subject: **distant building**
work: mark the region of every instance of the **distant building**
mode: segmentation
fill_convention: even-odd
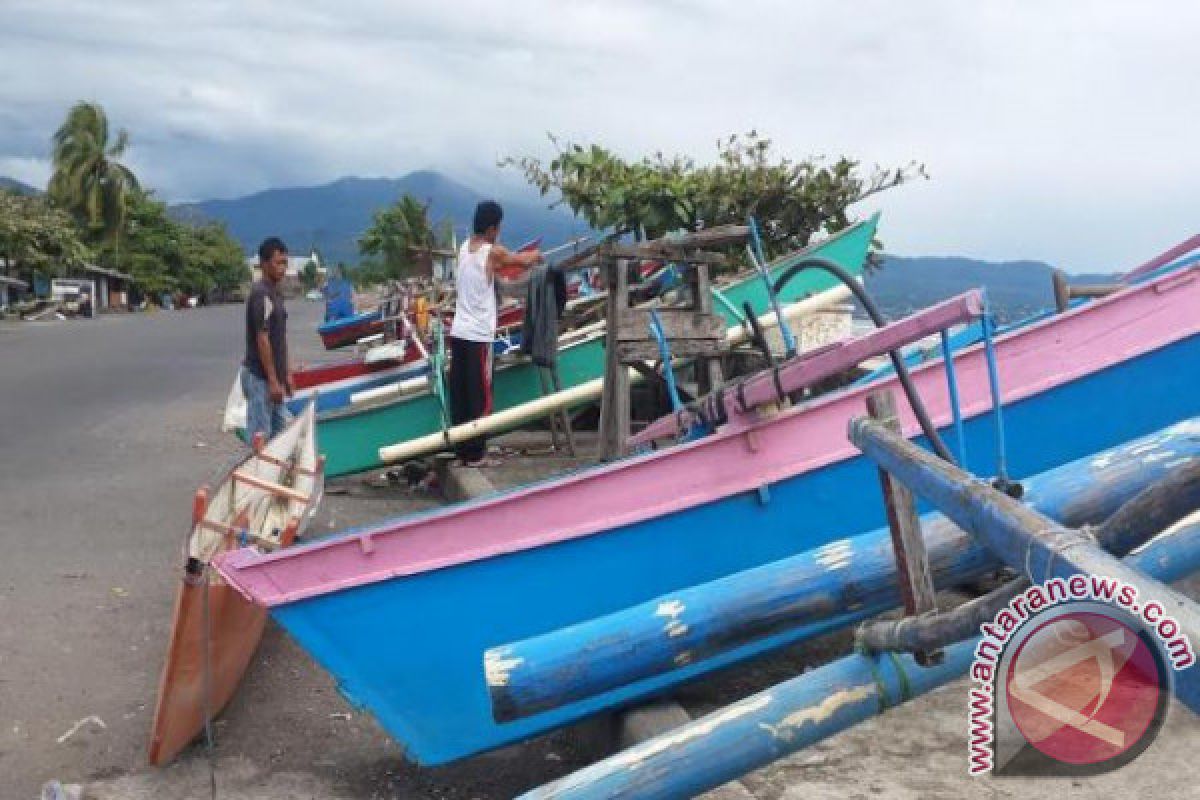
[[[25,282],[9,276],[0,272],[0,311],[5,311],[14,303],[18,301],[23,293],[27,292],[29,288],[29,284]]]
[[[119,271],[90,264],[85,264],[72,272],[93,281],[96,288],[96,296],[92,299],[98,312],[113,310],[127,310],[129,303],[129,292],[133,279],[131,275]]]
[[[301,273],[308,262],[312,261],[317,264],[318,284],[322,283],[328,270],[322,265],[318,254],[315,250],[304,256],[289,255],[287,269],[283,283],[284,291],[295,292],[302,291]],[[252,272],[254,281],[259,281],[262,277],[257,254],[246,257],[246,263]]]

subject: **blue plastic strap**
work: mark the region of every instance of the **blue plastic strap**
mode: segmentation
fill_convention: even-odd
[[[940,335],[942,352],[946,375],[957,444],[959,453],[959,467],[965,470],[968,469],[966,443],[954,362],[948,334],[946,330],[941,330]]]
[[[683,405],[678,395],[671,363],[671,356],[668,343],[661,325],[661,321],[656,309],[651,309],[650,316],[650,330],[656,341],[663,366],[663,376],[668,389],[668,393],[674,412],[682,409]]]

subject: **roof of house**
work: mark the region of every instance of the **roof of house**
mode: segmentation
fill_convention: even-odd
[[[81,266],[85,271],[117,279],[131,281],[133,280],[131,275],[112,269],[101,267],[97,265],[85,264]]]
[[[3,275],[0,275],[0,284],[6,285],[15,286],[21,289],[28,289],[29,285],[28,283],[20,280]]]

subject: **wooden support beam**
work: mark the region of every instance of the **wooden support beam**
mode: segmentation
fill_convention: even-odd
[[[936,595],[927,552],[912,492],[901,482],[881,468],[879,476],[892,542],[901,594],[907,616],[920,617],[937,614]],[[887,429],[899,434],[901,430],[893,393],[889,391],[879,391],[867,395],[866,402],[868,415]],[[915,660],[924,667],[941,662],[943,655],[942,651],[914,653]]]
[[[713,298],[709,270],[706,265],[699,265],[688,276],[688,280],[691,285],[697,318],[702,319],[713,316]],[[698,393],[704,395],[713,391],[722,384],[723,379],[719,352],[711,352],[696,364]]]
[[[247,474],[239,470],[233,472],[232,476],[235,481],[243,483],[247,485],[296,502],[307,504],[309,500],[309,496],[300,491],[257,476]]]
[[[621,363],[618,352],[618,325],[608,325],[606,329],[606,355],[600,426],[600,448],[599,457],[603,460],[612,460],[624,455],[630,433],[630,387],[628,371]],[[607,306],[607,319],[618,320],[627,309],[628,262],[622,259],[607,261],[607,279],[609,292]]]

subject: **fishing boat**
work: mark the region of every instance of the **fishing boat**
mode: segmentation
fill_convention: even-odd
[[[329,477],[365,471],[383,466],[379,451],[384,447],[442,431],[449,422],[448,414],[436,392],[427,391],[403,396],[395,396],[320,415],[318,422],[318,437]],[[806,257],[824,257],[855,274],[861,273],[879,220],[877,215],[769,264],[769,273],[775,278]],[[562,389],[571,389],[604,375],[604,326],[595,325],[568,340],[561,340],[557,366]],[[526,358],[496,368],[493,384],[493,411],[498,412],[537,400],[544,394],[539,368]],[[771,308],[766,287],[759,276],[748,276],[715,290],[714,311],[724,316],[727,326],[741,326],[740,310],[747,301],[759,315]],[[830,288],[835,280],[823,273],[805,273],[789,284],[778,297],[782,303],[790,303]]]
[[[657,597],[818,548],[831,563],[844,556],[837,542],[885,524],[875,465],[847,441],[847,422],[863,414],[865,396],[874,391],[899,388],[895,376],[868,385],[847,387],[782,410],[729,406],[731,419],[706,437],[423,515],[395,519],[270,555],[244,549],[218,558],[217,567],[230,583],[270,612],[338,681],[347,697],[370,710],[415,761],[433,765],[515,742],[597,712],[634,701],[791,641],[787,633],[771,636],[674,670],[510,722],[496,721],[489,691],[503,684],[514,664],[482,658],[486,650],[598,618]],[[1025,478],[1200,414],[1200,270],[1190,266],[1023,328],[953,355],[957,392],[951,392],[945,365],[935,362],[917,367],[910,377],[941,437],[953,436],[955,404],[961,413],[963,438],[955,442],[973,473],[995,475],[1002,459],[1011,478]],[[939,307],[915,318],[945,326],[973,307],[962,297],[954,315]],[[992,365],[1003,414],[1002,448],[992,398]],[[913,413],[903,409],[900,426],[909,438],[920,433]],[[845,354],[863,358],[870,349],[851,339]],[[909,323],[906,334],[925,336],[929,328]],[[808,357],[838,360],[835,347]],[[723,398],[736,405],[736,391]]]
[[[315,411],[319,414],[349,407],[353,396],[358,393],[422,377],[430,372],[428,360],[421,358],[410,360],[406,358],[389,360],[373,364],[365,361],[359,362],[371,370],[342,378],[325,381],[302,388],[297,384],[295,395],[287,400],[288,411],[295,414],[311,401],[315,401]],[[378,363],[384,364],[375,369]]]
[[[326,349],[332,350],[351,345],[364,338],[383,332],[384,326],[381,308],[376,308],[343,318],[323,323],[317,327],[317,331]]]
[[[317,331],[326,349],[333,350],[352,345],[363,339],[384,333],[385,325],[381,309],[375,308],[346,318],[324,323],[318,326]],[[524,319],[524,304],[509,302],[497,309],[497,325],[499,329],[519,327]],[[453,318],[452,310],[442,314],[445,322],[448,326]]]
[[[265,553],[289,546],[304,530],[322,495],[323,477],[315,440],[315,410],[311,402],[282,432],[265,444],[260,443],[225,474],[213,492],[200,488],[195,497],[191,530],[183,547],[169,646],[161,677],[149,744],[149,761],[156,765],[168,762],[203,731],[207,722],[230,700],[259,643],[267,618],[266,612],[229,587],[209,565],[217,554],[246,545]]]
[[[298,390],[315,388],[338,381],[365,376],[395,367],[404,362],[419,359],[419,354],[414,350],[406,349],[402,358],[394,358],[383,360],[369,360],[364,357],[347,358],[334,361],[302,366],[293,372],[293,383]]]

